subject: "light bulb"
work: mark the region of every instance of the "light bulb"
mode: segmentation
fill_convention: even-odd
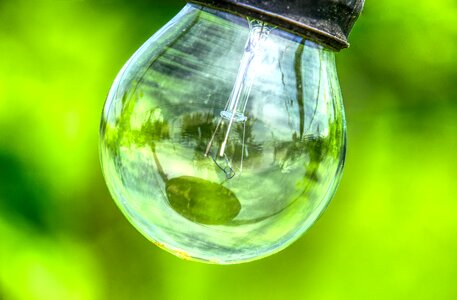
[[[121,70],[112,87],[105,105],[101,126],[101,160],[106,181],[113,197],[125,215],[140,232],[157,245],[183,258],[212,263],[226,264],[250,261],[275,253],[294,241],[313,224],[331,200],[340,179],[345,155],[345,124],[343,106],[335,65],[335,52],[324,46],[265,22],[194,4],[187,4],[179,14],[140,48]]]

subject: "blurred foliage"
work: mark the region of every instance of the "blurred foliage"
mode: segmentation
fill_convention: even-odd
[[[183,6],[183,1],[111,0],[2,0],[0,4],[0,299],[457,299],[457,203],[454,183],[457,178],[457,106],[455,100],[457,96],[457,3],[452,0],[424,1],[402,0],[367,1],[365,10],[351,37],[352,47],[338,55],[340,77],[346,102],[349,147],[345,174],[336,197],[319,222],[294,245],[277,255],[254,263],[229,267],[211,266],[179,260],[152,245],[129,225],[111,200],[102,178],[98,161],[98,125],[104,99],[117,72],[133,52]]]

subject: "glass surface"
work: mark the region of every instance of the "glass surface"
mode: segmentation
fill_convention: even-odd
[[[101,160],[106,181],[114,199],[133,225],[147,237],[161,247],[183,258],[222,264],[250,261],[277,252],[295,240],[312,225],[331,200],[341,176],[345,152],[345,126],[343,106],[335,66],[334,53],[312,42],[257,21],[240,18],[230,14],[188,4],[178,15],[143,45],[124,66],[114,83],[105,105],[101,126]]]

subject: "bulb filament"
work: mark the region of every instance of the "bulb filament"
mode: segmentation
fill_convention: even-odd
[[[248,40],[246,44],[243,56],[240,62],[240,66],[238,72],[232,91],[224,110],[220,112],[220,119],[205,152],[205,157],[210,154],[215,138],[224,122],[228,122],[226,131],[222,142],[216,156],[212,156],[213,160],[220,169],[225,173],[227,178],[230,179],[234,177],[235,173],[226,154],[227,145],[234,123],[243,123],[244,129],[243,128],[242,146],[240,168],[242,172],[242,167],[245,149],[245,126],[247,118],[245,113],[253,83],[250,73],[253,63],[257,54],[261,48],[262,43],[267,39],[273,27],[269,26],[263,22],[258,20],[248,19],[250,28],[250,32]]]

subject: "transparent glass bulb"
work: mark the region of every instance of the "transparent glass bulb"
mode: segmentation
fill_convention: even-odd
[[[331,200],[340,179],[345,155],[345,125],[343,105],[335,67],[334,52],[305,39],[259,21],[240,17],[228,13],[188,4],[177,16],[143,45],[126,64],[116,78],[105,105],[101,126],[101,160],[106,181],[113,197],[132,224],[149,239],[161,247],[183,258],[219,264],[239,263],[261,258],[279,251],[294,241],[313,224]]]

